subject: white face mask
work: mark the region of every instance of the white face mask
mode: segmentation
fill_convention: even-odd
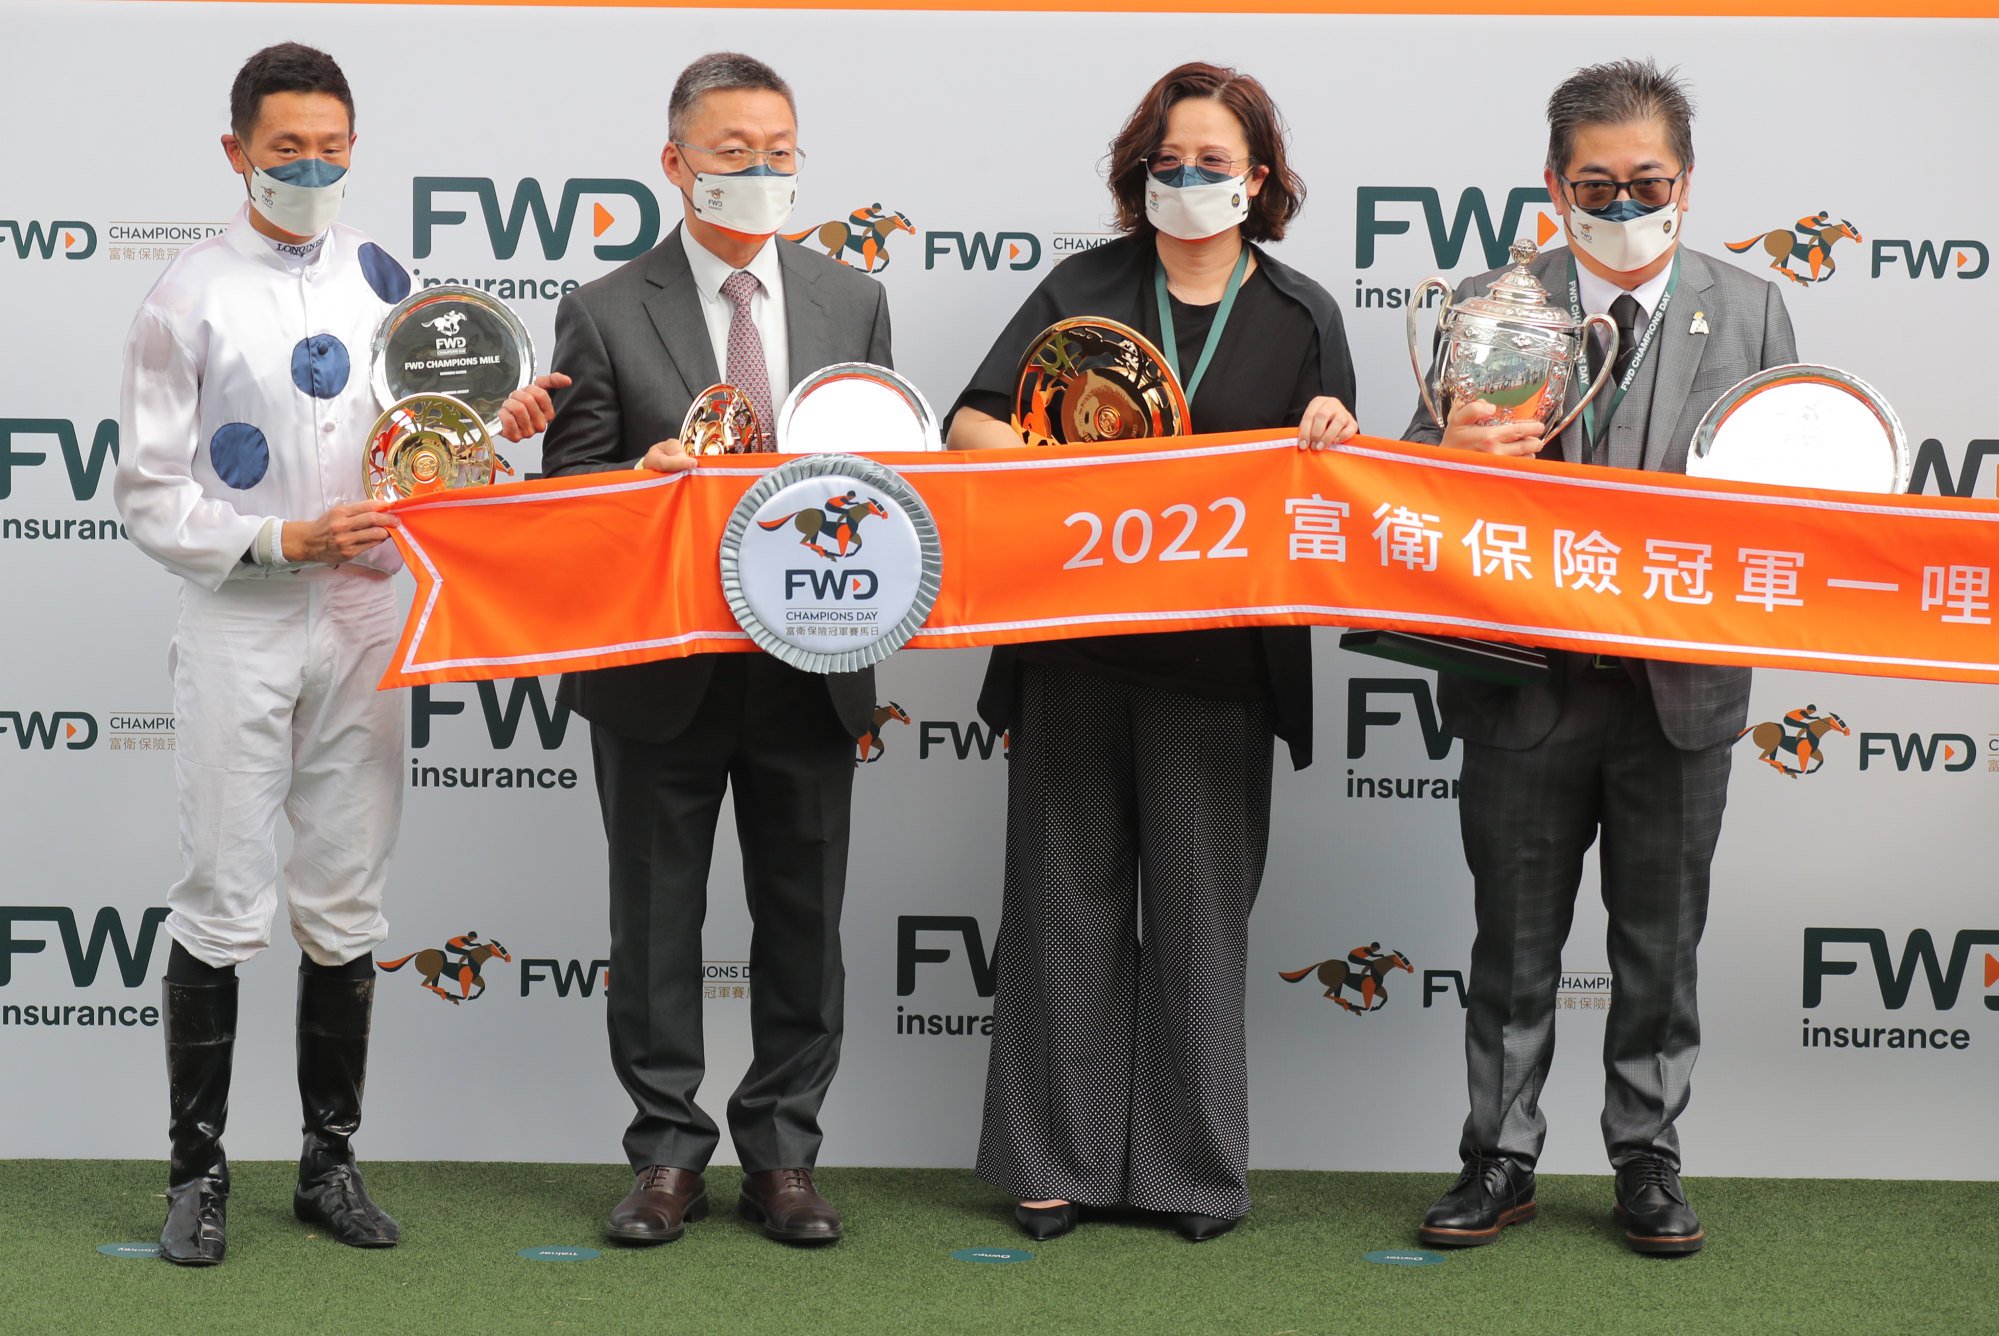
[[[302,158],[265,169],[253,165],[248,187],[251,206],[277,228],[297,236],[313,237],[322,234],[337,219],[349,177],[348,169],[319,158]]]
[[[1160,232],[1178,239],[1192,241],[1206,239],[1237,227],[1248,215],[1247,174],[1217,182],[1205,181],[1193,167],[1186,167],[1172,183],[1148,175],[1146,181],[1146,217]]]
[[[1629,272],[1642,269],[1667,253],[1678,240],[1682,218],[1676,201],[1642,213],[1634,213],[1629,200],[1619,200],[1602,213],[1626,216],[1607,217],[1571,207],[1568,216],[1568,232],[1574,244],[1614,272]]]
[[[765,167],[754,167],[742,172],[727,174],[696,173],[690,198],[697,218],[728,231],[752,237],[767,237],[777,232],[789,218],[796,198],[796,175],[782,175]]]

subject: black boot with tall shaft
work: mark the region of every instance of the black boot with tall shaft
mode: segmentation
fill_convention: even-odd
[[[169,1262],[191,1266],[215,1265],[225,1258],[225,1205],[229,1190],[229,1170],[220,1141],[226,1121],[238,1007],[238,981],[232,976],[198,984],[168,981],[163,984],[163,1017],[169,1081],[171,1151],[167,1217],[161,1237],[161,1257]]]
[[[324,1227],[331,1238],[353,1247],[390,1247],[399,1241],[399,1225],[369,1199],[350,1144],[360,1123],[374,984],[372,974],[338,973],[304,962],[298,981],[297,1038],[298,1080],[302,1103],[304,1140],[293,1210],[299,1220]]]

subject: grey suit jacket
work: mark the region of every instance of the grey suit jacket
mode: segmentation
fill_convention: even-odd
[[[544,439],[544,472],[550,476],[634,468],[653,444],[676,437],[696,393],[721,379],[678,227],[650,251],[564,297],[558,309],[552,369],[571,376],[573,385],[554,393],[556,413]],[[783,279],[790,371],[796,380],[835,362],[862,361],[891,365],[890,320],[881,283],[792,243],[775,238]],[[558,699],[593,722],[645,741],[666,741],[684,729],[698,707],[713,670],[713,654],[566,675]],[[875,702],[872,669],[821,678],[831,708],[852,736],[866,732]]]
[[[1645,469],[1682,473],[1698,421],[1728,388],[1760,369],[1796,361],[1795,337],[1777,286],[1708,256],[1683,248],[1679,284],[1652,344],[1656,381],[1649,414],[1620,414],[1611,421],[1611,449],[1638,432]],[[1745,723],[1751,674],[1749,669],[1649,660],[1641,663],[1666,737],[1680,749],[1696,750],[1733,740]],[[1469,741],[1515,750],[1535,746],[1551,731],[1563,707],[1565,685],[1559,671],[1549,683],[1503,687],[1443,673],[1438,697],[1446,731]],[[1530,268],[1556,303],[1567,299],[1570,256],[1565,248],[1539,254]],[[1406,436],[1410,441],[1437,444],[1442,434],[1420,404]],[[1503,270],[1495,269],[1459,284],[1453,300],[1483,294]],[[1541,453],[1543,458],[1561,458],[1582,430],[1580,420]],[[1694,313],[1703,314],[1708,333],[1692,332]],[[1571,404],[1581,390],[1572,386]]]

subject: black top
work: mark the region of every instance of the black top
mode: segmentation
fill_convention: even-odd
[[[1353,372],[1337,307],[1324,289],[1256,249],[1256,268],[1241,288],[1216,353],[1190,406],[1193,432],[1215,432],[1295,427],[1312,397],[1329,394],[1354,407]],[[1275,706],[1276,732],[1290,744],[1295,765],[1307,764],[1310,750],[1309,631],[1305,628],[1222,629],[1095,637],[1034,643],[995,653],[980,710],[995,727],[1011,722],[1014,664],[1022,660],[1076,668],[1144,685],[1212,697],[1270,700]],[[1005,422],[1011,414],[1019,360],[1034,337],[1058,319],[1091,315],[1131,325],[1156,344],[1162,343],[1154,285],[1156,249],[1150,236],[1122,238],[1058,264],[1011,320],[953,408],[969,406]],[[1184,381],[1197,364],[1218,306],[1197,307],[1171,300]]]

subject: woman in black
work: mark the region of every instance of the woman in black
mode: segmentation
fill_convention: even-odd
[[[981,1175],[1021,1199],[1016,1218],[1037,1239],[1073,1229],[1081,1206],[1127,1205],[1168,1214],[1189,1240],[1224,1234],[1248,1210],[1244,979],[1248,922],[1267,847],[1274,738],[1283,737],[1298,768],[1310,761],[1310,632],[1298,627],[1091,637],[997,649],[980,696],[981,716],[1010,732],[1007,851],[993,1040],[978,1165]],[[1325,290],[1250,243],[1280,239],[1305,192],[1285,161],[1282,121],[1261,84],[1236,72],[1196,62],[1172,71],[1149,91],[1112,145],[1110,180],[1124,237],[1060,263],[1016,314],[955,406],[948,434],[952,449],[1022,444],[1008,422],[1017,366],[1032,338],[1060,318],[1091,315],[1132,325],[1175,357],[1196,433],[1297,426],[1300,447],[1323,447],[1352,435],[1353,374],[1338,309]]]

